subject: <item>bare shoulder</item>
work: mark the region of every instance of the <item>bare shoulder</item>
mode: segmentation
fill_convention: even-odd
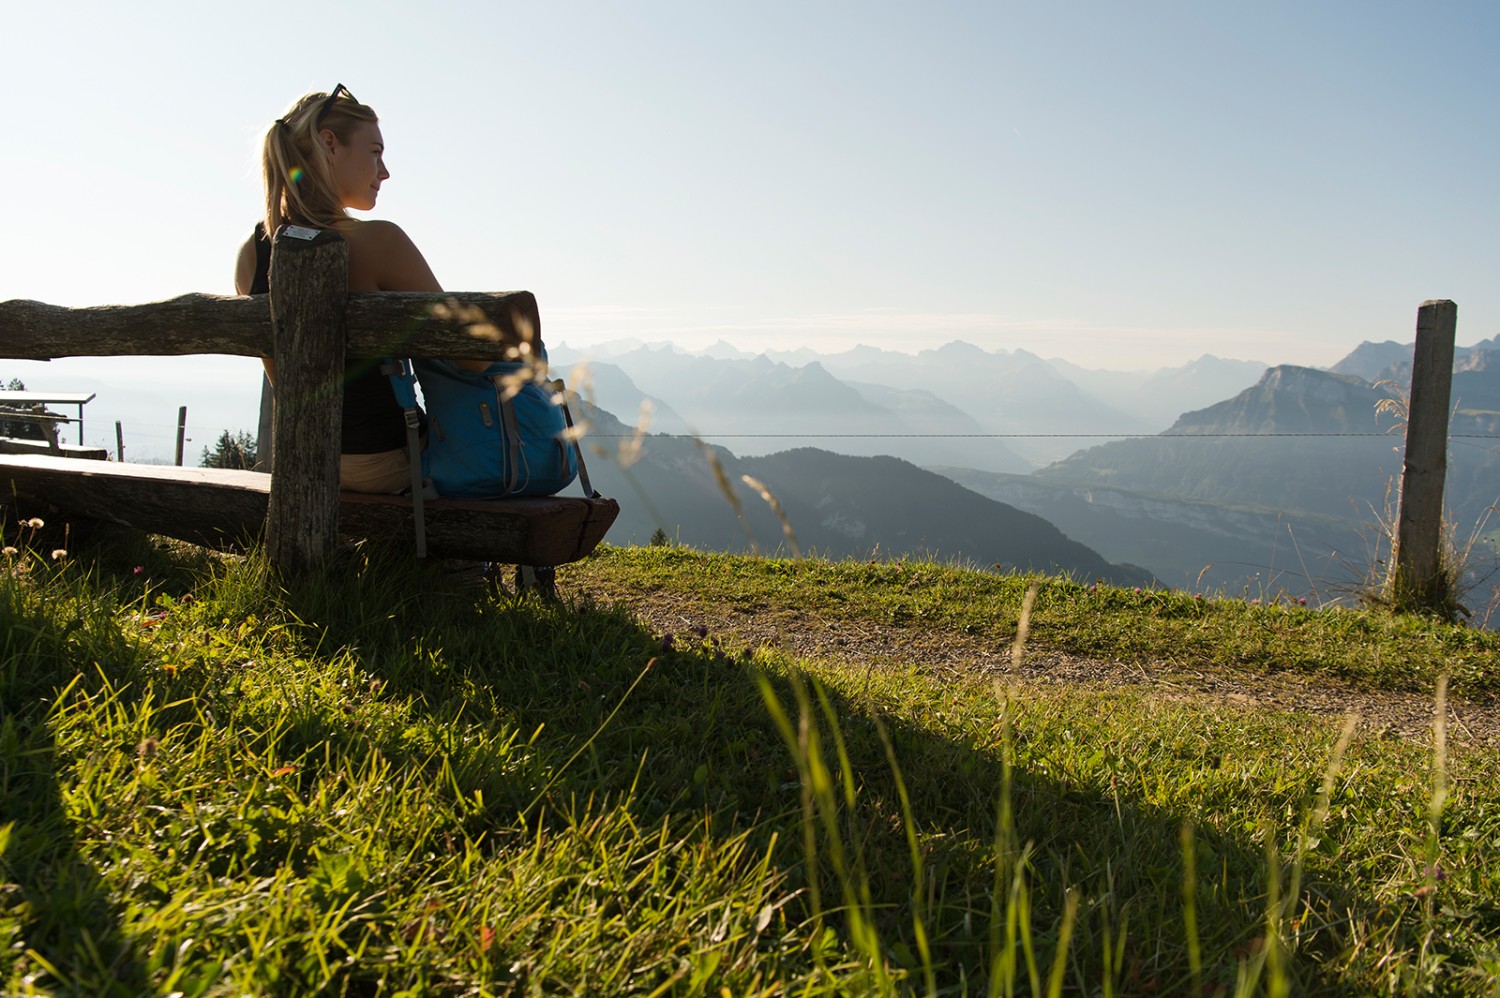
[[[373,246],[413,245],[411,239],[399,225],[389,220],[372,219],[359,221],[345,232],[349,238],[359,240]]]
[[[422,254],[413,241],[398,224],[384,220],[361,221],[345,233],[351,245],[351,257],[359,257],[359,266],[377,290],[400,291],[437,291],[441,288]]]

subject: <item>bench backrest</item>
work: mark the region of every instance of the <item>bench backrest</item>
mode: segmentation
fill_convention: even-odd
[[[289,237],[285,228],[274,236],[270,296],[222,296],[195,294],[144,305],[67,308],[22,300],[0,302],[0,356],[37,360],[74,356],[229,354],[274,357],[278,377],[271,492],[264,530],[270,559],[285,570],[298,571],[331,558],[337,543],[339,504],[337,469],[344,355],[502,359],[524,341],[540,339],[540,316],[532,293],[347,293],[347,243],[335,231],[318,231],[310,238]]]

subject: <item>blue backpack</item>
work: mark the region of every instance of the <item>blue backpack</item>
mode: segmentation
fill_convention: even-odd
[[[597,498],[588,481],[577,440],[568,438],[572,420],[561,393],[562,381],[538,382],[531,377],[531,367],[527,363],[497,361],[481,372],[470,372],[443,359],[400,360],[382,368],[390,375],[397,402],[405,412],[417,538],[417,557],[426,556],[422,500],[437,497],[476,499],[553,495],[579,477],[586,497]],[[421,447],[418,432],[419,415],[415,385],[421,385],[429,423],[426,448]]]

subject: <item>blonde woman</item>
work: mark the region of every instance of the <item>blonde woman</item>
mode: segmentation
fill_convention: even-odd
[[[348,290],[353,291],[441,291],[441,286],[415,244],[398,226],[390,221],[353,219],[346,210],[373,210],[382,184],[391,177],[384,160],[385,145],[376,114],[339,83],[330,93],[307,93],[269,127],[264,140],[265,217],[239,251],[234,284],[239,295],[269,292],[270,237],[284,223],[338,231],[348,243]],[[405,446],[405,425],[387,376],[379,372],[379,359],[350,358],[346,367],[341,446],[340,485],[347,490],[397,494],[410,487],[411,477]],[[468,369],[484,370],[485,361],[454,361]],[[265,359],[267,377],[275,384],[273,361]]]

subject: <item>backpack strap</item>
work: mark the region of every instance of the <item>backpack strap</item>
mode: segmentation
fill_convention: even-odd
[[[578,465],[578,478],[586,498],[591,499],[601,498],[601,494],[592,489],[587,471],[583,453],[577,436],[570,432],[570,440],[575,452]],[[564,383],[560,378],[551,382],[551,387],[559,394],[567,428],[571,431],[574,429],[574,421],[567,403]]]
[[[424,491],[421,466],[420,422],[415,392],[415,376],[407,359],[394,360],[388,359],[380,366],[380,371],[389,375],[396,400],[403,410],[406,428],[407,448],[412,481],[411,488],[413,508],[416,558],[426,558]]]
[[[496,390],[496,397],[499,401],[500,415],[508,450],[506,479],[504,484],[506,495],[519,491],[523,456],[521,445],[521,433],[515,410],[513,397],[506,399],[502,376],[497,375],[492,380]]]

